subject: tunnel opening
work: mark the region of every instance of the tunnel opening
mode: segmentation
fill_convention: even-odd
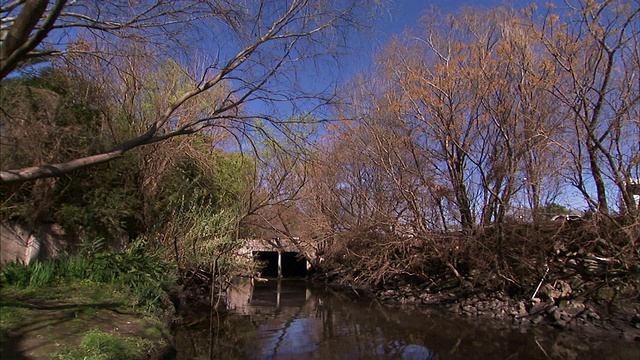
[[[301,256],[299,252],[280,252],[280,263],[281,265],[282,277],[307,277],[307,262],[305,258]],[[267,278],[278,277],[278,262],[279,253],[276,251],[253,251],[253,258],[263,264],[261,276]]]

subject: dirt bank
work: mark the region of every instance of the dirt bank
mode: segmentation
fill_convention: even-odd
[[[58,354],[63,355],[80,348],[84,337],[92,330],[132,340],[132,344],[141,350],[141,358],[150,359],[160,359],[171,355],[172,348],[169,333],[168,325],[161,314],[153,314],[132,309],[124,295],[105,285],[84,284],[71,286],[32,290],[1,289],[2,299],[0,303],[1,318],[0,323],[0,359],[50,359]]]

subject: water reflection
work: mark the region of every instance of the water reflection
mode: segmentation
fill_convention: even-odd
[[[301,357],[323,359],[399,358],[404,359],[428,359],[433,357],[431,351],[422,345],[400,340],[387,341],[382,327],[369,320],[363,321],[359,319],[358,305],[347,311],[343,304],[350,300],[337,295],[317,294],[318,290],[307,288],[302,282],[285,280],[253,284],[249,281],[239,281],[229,293],[228,306],[234,313],[249,316],[257,326],[255,339],[244,348],[248,359],[292,359]],[[370,309],[364,308],[367,317],[373,316]]]
[[[254,284],[248,279],[239,279],[230,290],[227,298],[229,313],[222,314],[203,309],[186,313],[187,325],[175,333],[179,359],[450,359],[601,359],[639,359],[640,353],[637,344],[616,339],[589,339],[557,331],[523,332],[507,328],[497,328],[485,321],[472,321],[415,309],[409,311],[381,305],[377,302],[306,286],[304,281],[285,280]]]

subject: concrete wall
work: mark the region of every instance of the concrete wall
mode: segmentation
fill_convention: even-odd
[[[63,230],[56,224],[40,224],[34,230],[30,231],[17,224],[3,224],[0,224],[0,264],[18,260],[26,264],[37,259],[42,259],[51,258],[59,254],[66,253],[70,245],[75,243],[72,238],[66,236]]]
[[[316,251],[303,243],[303,242],[298,241],[299,246],[294,243],[291,239],[281,238],[279,239],[248,239],[244,240],[244,246],[238,251],[238,255],[248,258],[252,258],[252,254],[256,251],[263,252],[279,251],[284,252],[291,252],[302,253],[309,261],[314,261],[316,256]]]

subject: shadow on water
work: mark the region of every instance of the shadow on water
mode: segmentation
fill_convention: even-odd
[[[590,338],[573,333],[553,330],[517,329],[484,320],[472,320],[424,309],[404,309],[381,305],[377,301],[333,292],[324,289],[309,287],[304,280],[271,280],[266,283],[253,283],[247,279],[238,279],[227,295],[227,312],[216,312],[206,308],[192,309],[185,316],[187,326],[179,327],[175,334],[178,359],[438,359],[640,359],[640,346],[636,343],[619,339],[606,339]]]

